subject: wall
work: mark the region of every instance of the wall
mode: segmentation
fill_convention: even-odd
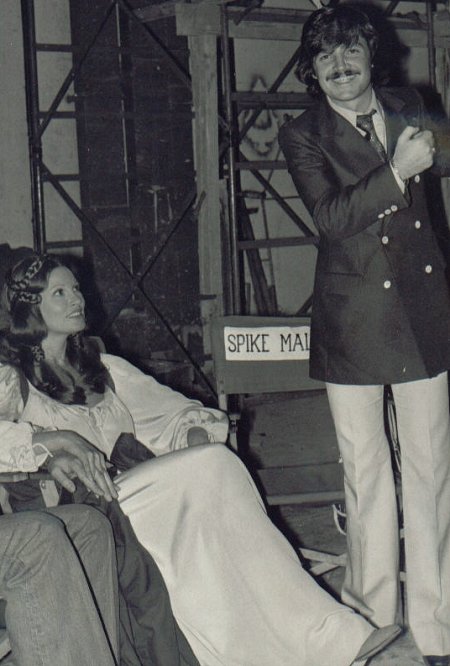
[[[27,132],[23,75],[22,34],[20,11],[20,3],[16,0],[2,0],[0,11],[0,73],[2,92],[0,96],[0,196],[1,205],[0,231],[0,243],[9,242],[13,247],[32,244],[30,189],[30,183],[28,161]]]
[[[19,0],[2,0],[0,10],[0,62],[2,86],[0,102],[0,192],[2,207],[1,242],[8,242],[12,247],[33,244],[30,179],[28,154],[21,12]],[[43,160],[53,173],[77,174],[78,168],[75,128],[73,120],[59,119],[51,122],[43,137]],[[70,28],[67,1],[35,0],[37,42],[70,44]],[[81,238],[80,224],[51,186],[47,183],[44,187],[47,214],[46,219],[47,237],[49,241],[59,241],[76,240]],[[38,66],[40,110],[46,110],[71,67],[71,55],[58,53],[39,53]],[[66,190],[78,201],[78,183],[65,183]],[[73,110],[73,105],[64,99],[58,110]]]

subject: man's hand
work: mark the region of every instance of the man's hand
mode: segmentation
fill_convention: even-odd
[[[434,145],[434,140],[432,132],[428,130],[421,130],[417,127],[407,126],[399,136],[394,153],[393,160],[401,178],[406,180],[422,172],[430,167],[433,163]]]
[[[94,476],[90,472],[86,472],[80,460],[70,453],[62,451],[53,455],[49,460],[47,464],[48,470],[52,477],[71,493],[75,492],[76,487],[72,480],[78,477],[88,490],[92,491],[95,495],[104,497],[108,502],[117,497],[117,493],[106,471],[102,474],[97,471]]]
[[[117,492],[107,472],[105,456],[89,442],[74,431],[64,430],[56,431],[40,431],[33,434],[33,444],[41,443],[55,456],[64,453],[70,456],[71,463],[70,468],[71,478],[77,477],[91,490],[109,501],[117,496]],[[68,463],[66,458],[64,465]],[[73,487],[73,483],[69,484]]]

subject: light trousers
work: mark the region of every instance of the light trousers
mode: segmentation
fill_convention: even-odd
[[[66,506],[53,509],[49,512],[26,512],[0,517],[0,596],[6,599],[6,620],[12,651],[12,661],[17,666],[113,666],[117,663],[112,653],[118,654],[117,605],[117,590],[114,541],[108,521],[96,510],[86,506]],[[95,604],[87,579],[89,579],[96,600]]]
[[[409,627],[422,654],[450,654],[450,435],[447,373],[431,379],[392,385],[401,453],[401,479],[406,565],[406,593]],[[395,488],[389,444],[385,433],[383,413],[384,386],[355,386],[327,384],[327,391],[343,462],[347,519],[348,561],[341,599],[379,627],[397,620],[399,606],[399,530]]]

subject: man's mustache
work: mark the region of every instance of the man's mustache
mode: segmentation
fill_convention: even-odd
[[[327,80],[334,80],[338,79],[343,76],[348,76],[355,75],[360,73],[357,69],[353,69],[350,68],[343,70],[337,70],[331,73],[327,78]]]

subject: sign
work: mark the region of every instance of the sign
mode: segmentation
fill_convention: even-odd
[[[225,357],[227,361],[290,361],[295,360],[304,361],[309,359],[310,325],[299,325],[295,326],[268,326],[247,328],[239,326],[224,326]]]

